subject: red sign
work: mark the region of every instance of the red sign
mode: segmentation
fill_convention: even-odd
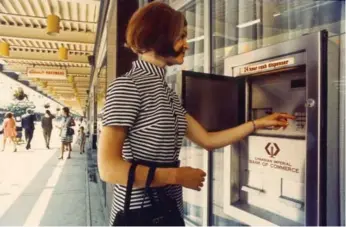
[[[66,76],[67,74],[65,69],[51,69],[33,68],[27,68],[27,75],[29,78],[33,78],[52,79],[66,79]]]

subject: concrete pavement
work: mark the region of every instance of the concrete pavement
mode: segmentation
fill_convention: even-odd
[[[94,183],[87,181],[86,169],[87,167],[86,154],[80,155],[77,147],[73,147],[75,148],[71,159],[66,160],[67,152],[64,160],[58,160],[60,141],[57,130],[53,131],[51,149],[46,149],[43,140],[42,130],[39,127],[35,132],[31,150],[27,151],[24,144],[18,147],[18,152],[14,153],[11,146],[7,146],[6,150],[0,154],[0,226],[53,226],[51,225],[69,226],[104,225],[101,201]]]

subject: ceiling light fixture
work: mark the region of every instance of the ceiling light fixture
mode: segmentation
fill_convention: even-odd
[[[187,43],[196,42],[204,39],[204,35],[190,39],[187,40]]]
[[[237,25],[238,28],[243,28],[254,25],[255,24],[257,24],[261,22],[261,20],[259,19],[255,19],[257,20],[254,20],[240,24]]]
[[[68,58],[68,52],[67,48],[63,47],[60,47],[58,52],[59,58],[59,60],[67,60]]]
[[[72,84],[73,82],[74,84],[74,77],[71,75],[70,74],[67,78],[68,82]]]
[[[10,46],[8,43],[4,42],[0,42],[0,56],[7,57],[9,56],[9,52]]]
[[[52,35],[53,36],[58,34],[60,30],[60,24],[59,26],[60,18],[56,15],[49,15],[47,18],[47,33],[48,35]]]

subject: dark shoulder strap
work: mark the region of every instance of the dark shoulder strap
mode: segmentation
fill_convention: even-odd
[[[135,180],[135,172],[137,165],[137,163],[132,163],[129,170],[128,177],[127,185],[126,190],[125,202],[124,207],[124,213],[127,213],[129,210],[131,197],[133,185]]]
[[[149,188],[150,188],[150,186],[152,183],[154,178],[156,167],[150,167],[147,178],[146,185],[146,189]]]
[[[145,196],[148,195],[150,199],[152,206],[154,206],[156,204],[154,199],[152,190],[151,190],[150,186],[152,183],[154,179],[156,167],[150,167],[149,169],[147,178],[145,188],[145,194],[142,203],[141,207],[143,208],[145,199]]]

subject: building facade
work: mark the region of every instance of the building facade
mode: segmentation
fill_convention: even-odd
[[[186,93],[195,94],[197,104],[211,104],[199,109],[210,113],[205,116],[221,119],[204,125],[211,130],[222,128],[222,121],[228,126],[227,113],[231,117],[234,109],[246,109],[243,121],[270,111],[286,110],[293,111],[300,118],[300,135],[270,135],[266,132],[261,133],[244,142],[246,146],[246,164],[244,168],[244,157],[239,154],[234,160],[235,147],[227,147],[208,152],[185,139],[181,152],[182,164],[205,170],[208,174],[206,185],[201,192],[184,189],[184,199],[185,217],[188,224],[195,225],[251,225],[255,224],[296,225],[345,225],[345,105],[345,1],[332,1],[294,0],[290,1],[268,0],[165,0],[164,2],[184,13],[188,23],[188,38],[189,48],[182,66],[169,67],[166,79],[171,86],[181,97],[186,109],[190,108]],[[94,57],[90,62],[93,66],[90,86],[87,116],[90,123],[90,142],[95,153],[97,149],[97,139],[101,130],[102,107],[104,103],[105,95],[104,87],[117,77],[127,71],[137,57],[124,47],[125,34],[127,22],[135,10],[149,2],[144,0],[118,1],[105,0],[102,4],[104,12],[99,21],[99,28]],[[231,82],[224,78],[243,78],[247,78],[243,93],[248,98],[241,104],[227,95],[231,85],[227,88],[226,84]],[[221,107],[213,104],[202,93],[214,92],[213,89],[226,91],[219,96],[229,107],[221,115],[214,112]],[[271,144],[264,144],[262,151],[269,153],[268,157],[257,156],[257,150],[252,150],[251,146],[262,144],[255,139],[264,135],[273,139],[272,145],[279,143],[276,156]],[[108,214],[112,198],[112,186],[100,181],[104,195],[102,199],[106,214]],[[290,154],[281,161],[278,157],[288,150],[284,147],[296,146],[295,149],[302,150],[302,156]],[[252,154],[264,165],[276,164],[269,172],[263,168],[254,168],[251,159]],[[311,188],[314,178],[320,182],[318,189]],[[278,178],[279,187],[272,182],[268,182],[269,178]],[[282,102],[292,103],[291,107],[283,107]],[[270,207],[263,200],[277,204]],[[277,188],[278,192],[271,193],[269,188]],[[200,87],[191,85],[190,81],[195,81]],[[291,175],[292,171],[300,171],[299,175]],[[273,163],[274,157],[282,164]],[[268,102],[259,100],[263,96]],[[315,100],[318,108],[313,109]],[[221,78],[217,84],[214,78]],[[196,113],[196,117],[204,118]],[[320,172],[313,176],[314,171]],[[313,124],[320,125],[314,128]]]

